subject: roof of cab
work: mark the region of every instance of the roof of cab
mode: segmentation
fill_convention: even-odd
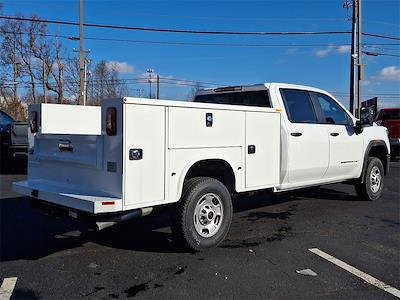
[[[306,90],[324,93],[328,92],[318,88],[307,86],[287,83],[269,82],[271,83],[264,83],[249,85],[243,85],[231,86],[212,88],[208,88],[198,91],[196,95],[206,95],[220,93],[234,92],[251,91],[262,90],[269,89],[275,86],[278,86],[284,88],[298,89],[302,90]]]

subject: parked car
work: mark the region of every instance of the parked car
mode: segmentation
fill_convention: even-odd
[[[388,131],[390,143],[391,151],[391,157],[394,161],[396,157],[400,155],[400,108],[384,108],[386,109],[381,109],[378,113],[376,117],[376,122],[378,125],[386,127]]]
[[[148,214],[156,207],[171,207],[175,212],[171,228],[178,238],[193,250],[199,251],[217,246],[228,233],[232,218],[232,194],[264,190],[279,192],[339,182],[353,183],[360,200],[377,200],[381,196],[389,166],[388,160],[390,148],[386,128],[373,124],[369,109],[361,120],[356,119],[328,92],[315,88],[290,84],[267,83],[258,85],[227,87],[200,91],[193,102],[172,101],[131,98],[118,98],[102,101],[102,107],[44,104],[30,106],[31,131],[34,136],[34,147],[29,152],[29,170],[27,180],[13,183],[14,189],[18,192],[64,210],[72,217],[88,216],[97,218],[100,229],[121,221]]]
[[[0,149],[2,167],[4,167],[7,169],[11,166],[14,160],[27,159],[28,139],[28,127],[29,127],[27,122],[16,122],[13,118],[3,111],[0,111],[0,139],[1,151]]]

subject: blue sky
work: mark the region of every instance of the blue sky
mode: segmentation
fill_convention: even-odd
[[[287,82],[315,86],[333,92],[349,92],[349,53],[347,47],[336,47],[350,43],[350,35],[316,36],[216,36],[167,33],[154,33],[135,31],[85,28],[84,35],[90,37],[177,42],[215,43],[282,44],[287,46],[261,47],[236,47],[145,44],[85,40],[85,48],[91,51],[89,57],[95,61],[103,59],[120,63],[122,78],[136,78],[142,76],[148,67],[154,69],[160,76],[220,84],[249,84],[265,82]],[[296,1],[203,1],[190,0],[184,1],[138,1],[84,0],[84,21],[94,23],[180,29],[242,31],[339,31],[352,29],[342,0]],[[400,94],[400,57],[382,56],[364,56],[365,72],[364,98],[380,95],[381,106],[399,106],[400,99],[386,94]],[[3,15],[12,15],[18,12],[27,15],[34,13],[45,19],[55,19],[71,21],[78,21],[78,0],[30,0],[0,0],[3,5]],[[400,37],[400,1],[363,0],[363,31]],[[365,43],[391,43],[363,50],[391,54],[400,55],[400,41],[363,37]],[[163,83],[161,87],[161,98],[186,99],[191,87],[185,86],[173,86]],[[51,25],[48,31],[61,35],[78,36],[78,27]],[[63,40],[67,52],[79,47],[78,42]],[[130,95],[135,95],[135,88],[142,88],[148,91],[148,85],[130,85]],[[342,94],[338,98],[347,105],[349,96]],[[326,46],[299,46],[299,44],[326,44]]]

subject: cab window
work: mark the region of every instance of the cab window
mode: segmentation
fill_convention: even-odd
[[[280,89],[281,94],[284,102],[289,121],[293,123],[317,123],[317,119],[315,111],[308,91],[291,89]]]
[[[321,108],[323,115],[323,123],[327,124],[346,125],[351,125],[351,119],[342,107],[338,103],[328,96],[323,94],[317,93],[313,93],[315,96]]]
[[[268,90],[261,90],[259,91],[252,91],[238,92],[213,94],[201,95],[197,95],[194,100],[194,102],[212,103],[221,104],[241,105],[248,106],[271,107],[271,103],[269,97]]]

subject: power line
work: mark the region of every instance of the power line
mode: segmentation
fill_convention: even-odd
[[[121,25],[102,24],[88,23],[83,23],[83,26],[90,27],[101,28],[116,29],[131,30],[153,32],[175,33],[192,34],[232,35],[325,35],[342,34],[346,34],[351,33],[348,31],[308,31],[283,32],[251,31],[247,32],[239,31],[215,31],[184,29],[174,29],[158,28],[144,27]],[[24,21],[37,22],[50,24],[67,25],[79,26],[78,22],[65,21],[59,20],[47,20],[27,18],[22,17],[0,16],[0,20],[1,19]]]
[[[318,44],[310,43],[303,43],[299,44],[295,43],[279,43],[275,44],[269,43],[270,44],[261,43],[263,44],[247,43],[216,43],[180,42],[169,41],[147,40],[120,39],[112,38],[103,38],[97,37],[89,36],[84,38],[87,40],[99,41],[116,42],[124,42],[140,44],[149,44],[172,45],[195,46],[211,46],[234,47],[329,47],[333,46],[337,47],[344,46],[350,46],[347,44],[342,44],[322,43]],[[49,37],[69,39],[74,39],[74,37],[64,35],[54,34],[49,34],[37,33],[34,35]],[[364,43],[364,47],[381,46],[379,45],[387,46],[385,45],[394,46],[400,46],[400,43]],[[1,31],[4,33],[9,34],[19,34],[28,35],[32,33],[27,32],[5,31]],[[387,49],[388,50],[398,50],[396,49]],[[381,48],[382,50],[386,50],[385,48]]]
[[[160,77],[163,84],[167,84],[181,86],[198,86],[198,84],[205,86],[228,86],[228,84],[224,84],[207,82],[196,80],[183,79],[164,77]],[[94,79],[85,81],[88,83],[108,83],[110,82],[126,84],[144,84],[148,83],[148,79],[143,77],[138,77],[138,78],[117,79],[117,80],[113,79],[97,80]],[[382,98],[400,98],[400,93],[365,93],[364,96],[376,96]],[[348,96],[349,94],[348,92],[340,91],[331,91],[330,93],[334,95],[344,96]],[[78,80],[68,80],[63,83],[71,83],[77,85],[79,84]],[[25,82],[17,82],[18,85],[29,86],[30,82],[23,81]],[[0,86],[13,86],[15,83],[0,83]],[[49,82],[49,85],[56,85],[56,82]],[[39,84],[43,82],[38,81],[34,84]]]
[[[152,32],[175,33],[192,34],[227,35],[297,35],[322,35],[347,34],[352,33],[349,31],[305,31],[283,32],[253,31],[246,32],[240,31],[210,31],[186,29],[176,29],[158,28],[144,27],[121,25],[102,24],[90,23],[83,23],[83,26],[90,27],[101,28],[116,29],[131,30]],[[48,20],[18,17],[4,16],[0,16],[0,20],[1,19],[24,21],[37,22],[50,24],[67,25],[79,26],[78,22],[65,21],[59,20]],[[396,37],[378,34],[366,33],[362,33],[362,35],[379,38],[386,39],[396,40],[400,40],[400,37]]]
[[[395,37],[383,35],[377,34],[365,33],[365,32],[361,34],[364,36],[374,37],[381,38],[395,40],[400,40],[400,37]]]
[[[365,54],[371,56],[385,56],[396,57],[400,57],[400,55],[393,54],[387,53],[375,52],[361,51]]]
[[[227,86],[225,84],[206,82],[195,80],[180,79],[167,77],[160,77],[162,83],[179,85],[196,86],[199,84],[205,86]],[[109,83],[134,84],[142,84],[148,83],[148,78],[140,77],[135,78],[117,79],[91,79],[84,81],[87,83]],[[68,84],[74,84],[78,85],[80,81],[76,80],[64,80],[63,83]],[[31,82],[25,81],[20,81],[16,83],[16,84],[24,86],[28,86],[32,84]],[[0,86],[14,86],[15,83],[4,83],[0,83]],[[55,85],[56,87],[57,83],[55,82],[47,82],[50,86]],[[33,82],[36,85],[42,84],[42,81],[35,81]]]

